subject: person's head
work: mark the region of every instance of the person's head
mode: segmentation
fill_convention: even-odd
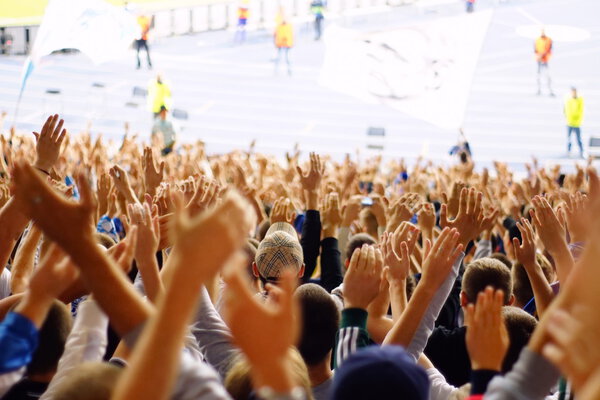
[[[495,259],[503,263],[509,270],[512,269],[512,263],[510,259],[504,254],[499,252],[495,252],[489,257]]]
[[[363,228],[365,233],[372,235],[377,235],[377,231],[378,225],[377,220],[375,216],[369,207],[364,207],[359,214],[359,219],[360,223]]]
[[[546,30],[542,28],[541,30],[541,34],[540,34],[542,38],[545,38],[546,36],[545,31]]]
[[[528,343],[537,324],[537,320],[532,316],[523,310],[512,306],[504,306],[502,312],[504,322],[508,332],[510,344],[502,366],[502,372],[506,373],[510,371],[517,360],[522,350]]]
[[[461,303],[463,307],[470,303],[476,304],[478,294],[489,286],[493,287],[496,290],[502,290],[504,294],[504,305],[511,305],[515,299],[512,293],[512,279],[510,269],[500,261],[495,259],[486,257],[471,262],[466,268],[462,280]]]
[[[271,225],[265,237],[260,243],[256,253],[255,260],[253,267],[253,274],[264,283],[268,281],[276,282],[285,269],[293,269],[297,272],[298,277],[302,277],[304,273],[303,251],[294,228],[289,224],[283,222],[279,222]]]
[[[533,291],[529,277],[523,265],[519,261],[513,265],[512,271],[513,287],[513,292],[515,299],[514,305],[517,307],[522,308],[534,297]],[[552,268],[550,264],[546,259],[542,262],[538,261],[539,264],[545,277],[549,283],[553,282],[553,276],[554,276]],[[539,260],[546,257],[540,254],[535,257]]]
[[[55,372],[59,360],[62,355],[66,341],[72,326],[72,317],[65,304],[57,300],[54,300],[43,323],[39,332],[39,342],[30,362],[27,366],[27,375],[30,377],[38,375],[45,375]]]
[[[571,93],[573,98],[577,98],[577,88],[575,87],[571,87]]]
[[[339,324],[339,312],[336,305],[327,291],[320,286],[315,284],[303,284],[296,290],[295,295],[299,302],[302,314],[302,330],[301,337],[298,349],[308,367],[315,366],[328,359],[335,343],[335,337]]]
[[[159,112],[159,115],[161,119],[165,120],[167,116],[168,110],[166,107],[167,106],[162,105]]]
[[[161,75],[160,73],[156,75],[156,82],[160,84],[162,84],[163,80],[162,82],[162,73]]]
[[[111,397],[117,382],[124,369],[110,363],[100,362],[87,362],[79,365],[75,368],[57,384],[53,397],[54,400],[109,400]]]
[[[364,349],[360,349],[345,360],[335,372],[331,395],[332,400],[360,400],[365,399],[390,400],[401,399],[424,400],[429,398],[430,383],[427,374],[423,368],[415,363],[401,346],[373,346]]]
[[[233,361],[226,375],[223,383],[226,389],[234,400],[245,400],[249,399],[253,389],[251,377],[251,367],[246,358],[243,354],[239,354]],[[307,368],[298,350],[293,347],[289,349],[288,355],[292,363],[293,373],[295,380],[305,391],[308,399],[312,400],[312,390]]]
[[[350,237],[350,238],[347,244],[346,249],[344,249],[345,259],[345,263],[346,269],[349,265],[349,262],[355,249],[360,248],[365,244],[372,245],[376,244],[376,240],[370,235],[366,233],[359,233]]]

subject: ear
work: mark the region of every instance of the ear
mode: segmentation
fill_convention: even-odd
[[[460,303],[461,307],[466,307],[468,304],[468,300],[465,292],[463,291],[461,291],[460,294]]]
[[[303,263],[298,273],[298,278],[302,278],[304,276],[305,270],[305,264]]]
[[[508,306],[512,306],[513,305],[515,301],[515,297],[512,293],[508,301]]]
[[[252,271],[255,277],[257,278],[261,277],[260,276],[257,266],[255,262],[252,262]]]

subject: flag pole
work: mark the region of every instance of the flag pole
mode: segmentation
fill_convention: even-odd
[[[18,115],[22,98],[26,84],[27,80],[34,68],[33,63],[30,57],[28,57],[25,62],[22,75],[20,89],[13,117],[13,122],[12,126],[16,126],[18,119]]]

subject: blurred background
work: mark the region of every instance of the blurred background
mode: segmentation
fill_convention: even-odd
[[[149,138],[154,118],[148,104],[153,79],[159,75],[170,87],[172,98],[171,115],[179,129],[179,143],[204,141],[209,154],[247,148],[253,140],[257,151],[283,156],[297,144],[304,152],[315,151],[341,159],[347,154],[381,154],[384,159],[402,157],[410,162],[421,156],[438,162],[449,159],[448,151],[457,141],[460,128],[469,141],[477,166],[490,166],[494,159],[501,159],[517,170],[534,154],[542,161],[573,166],[566,152],[566,132],[563,104],[573,85],[584,98],[586,110],[582,130],[586,153],[594,154],[588,143],[600,134],[600,26],[597,22],[600,6],[597,0],[476,0],[473,13],[467,13],[464,0],[328,0],[323,8],[322,36],[316,40],[315,11],[310,0],[229,0],[109,1],[119,15],[129,15],[133,22],[142,15],[152,21],[148,37],[152,68],[147,67],[145,51],[141,52],[141,68],[137,68],[135,45],[94,59],[93,50],[111,46],[115,32],[97,32],[96,43],[86,37],[88,51],[65,50],[38,57],[32,55],[48,1],[0,0],[0,33],[2,37],[0,61],[0,111],[7,112],[4,128],[16,123],[17,132],[38,129],[49,114],[59,112],[73,134],[87,129],[119,144],[126,130],[144,140]],[[537,94],[537,66],[534,55],[534,42],[543,28],[554,41],[549,70],[555,95]],[[290,74],[283,59],[275,69],[274,31],[283,18],[293,27],[294,41],[289,54]],[[246,10],[247,21],[242,35],[239,28],[240,9]],[[68,26],[69,21],[54,20],[52,27]],[[29,55],[35,68],[24,74]],[[17,102],[22,88],[22,97],[17,113]]]

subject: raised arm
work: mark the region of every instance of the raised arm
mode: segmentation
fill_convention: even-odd
[[[306,207],[306,212],[304,224],[302,230],[301,244],[303,249],[305,267],[305,271],[302,281],[307,283],[315,270],[320,247],[321,227],[320,213],[318,208],[320,184],[324,174],[325,166],[318,154],[310,153],[310,168],[308,172],[304,173],[300,166],[295,167],[299,176],[305,199]]]
[[[18,161],[14,168],[14,194],[22,212],[30,216],[45,234],[62,248],[79,268],[85,285],[95,295],[98,302],[109,317],[116,331],[122,336],[144,322],[150,314],[151,308],[138,294],[116,263],[99,248],[94,238],[93,220],[96,207],[87,181],[81,174],[76,177],[80,192],[81,202],[77,203],[67,200],[54,191],[32,167]],[[135,245],[127,246],[127,251],[133,253]],[[130,237],[134,237],[135,228],[130,231]],[[63,229],[67,225],[71,229]]]
[[[167,398],[175,382],[181,355],[181,348],[190,317],[199,299],[201,285],[216,273],[243,245],[247,234],[254,225],[254,218],[249,205],[237,194],[231,192],[225,198],[223,202],[212,210],[191,219],[184,215],[178,215],[175,232],[175,247],[170,257],[172,261],[166,294],[158,300],[156,315],[149,320],[132,356],[130,365],[119,381],[112,400],[138,398]],[[213,392],[206,390],[217,398],[226,398],[221,386]]]
[[[527,274],[531,284],[538,314],[541,317],[549,306],[554,297],[553,291],[543,272],[541,267],[536,259],[535,238],[535,234],[529,221],[523,218],[520,222],[516,222],[521,235],[522,240],[520,245],[518,238],[513,238],[513,248],[515,253],[515,257],[523,266]]]

